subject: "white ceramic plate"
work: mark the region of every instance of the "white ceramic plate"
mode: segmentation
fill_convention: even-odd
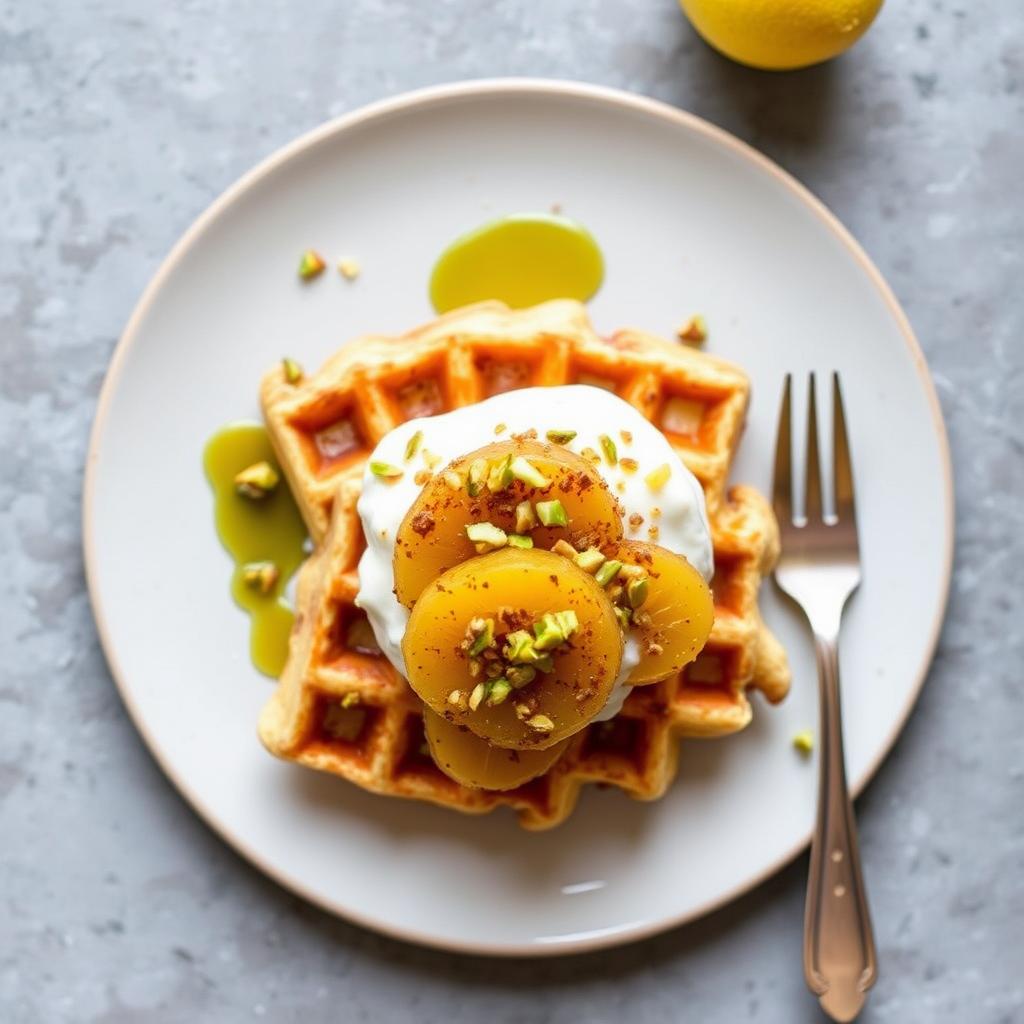
[[[684,744],[678,781],[662,801],[645,806],[614,792],[588,791],[569,822],[548,834],[524,834],[507,814],[473,819],[423,805],[372,797],[342,781],[277,762],[257,742],[254,722],[273,685],[254,671],[247,656],[248,620],[228,594],[229,562],[211,527],[211,495],[200,466],[204,442],[225,421],[258,417],[256,390],[261,372],[287,353],[312,368],[339,344],[363,332],[401,332],[431,317],[426,288],[434,261],[450,239],[500,213],[562,209],[592,230],[606,257],[606,282],[589,307],[599,332],[631,324],[668,335],[683,318],[701,311],[711,327],[707,348],[747,367],[754,384],[748,431],[732,478],[766,488],[783,372],[842,371],[859,489],[865,580],[846,612],[842,658],[849,777],[859,789],[878,766],[905,721],[927,671],[947,598],[952,548],[952,487],[945,429],[921,353],[888,288],[849,235],[817,201],[764,157],[706,123],[646,99],[592,87],[546,81],[472,82],[403,96],[356,112],[307,135],[264,162],[217,201],[182,239],[148,288],[120,341],[102,396],[86,478],[85,537],[89,584],[107,657],[130,713],[165,772],[212,828],[277,881],[345,918],[409,940],[478,953],[550,954],[613,945],[687,921],[742,893],[792,858],[809,841],[816,772],[790,745],[797,730],[816,725],[815,676],[808,635],[797,613],[765,585],[764,614],[790,651],[795,683],[787,703],[773,710],[758,699],[753,726],[731,739]],[[309,246],[360,260],[363,275],[349,283],[334,272],[307,288],[295,279],[297,255]]]

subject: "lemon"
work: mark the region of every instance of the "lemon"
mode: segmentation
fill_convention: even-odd
[[[801,68],[828,60],[852,46],[868,28],[881,6],[883,0],[680,0],[680,4],[696,30],[711,46],[735,61],[758,69],[781,70]]]

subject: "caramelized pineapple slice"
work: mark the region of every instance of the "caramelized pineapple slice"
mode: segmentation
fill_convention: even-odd
[[[559,757],[569,742],[568,738],[545,750],[530,749],[516,750],[494,746],[464,727],[453,723],[425,707],[424,712],[425,733],[433,760],[443,772],[460,784],[473,788],[504,791],[515,788],[547,771]]]
[[[685,557],[658,545],[637,541],[624,541],[605,552],[609,559],[620,561],[626,567],[605,589],[620,607],[629,608],[631,592],[637,607],[631,610],[630,633],[639,641],[641,660],[629,675],[628,682],[634,685],[655,682],[677,672],[697,657],[707,640],[713,624],[714,610],[711,590],[701,575]]]
[[[622,635],[611,601],[595,579],[564,558],[545,550],[504,549],[473,557],[447,571],[426,588],[413,608],[401,647],[411,686],[429,708],[495,745],[514,749],[548,749],[584,727],[605,705],[619,670],[623,651]]]
[[[403,520],[397,535],[393,565],[398,601],[410,609],[423,590],[442,573],[478,553],[477,542],[467,536],[466,527],[471,524],[490,524],[506,536],[527,537],[534,548],[550,549],[560,538],[580,548],[614,543],[623,536],[620,507],[601,477],[586,460],[558,445],[531,440],[512,440],[493,443],[459,458],[429,480]],[[558,502],[568,525],[544,525],[545,513],[555,511],[550,503]]]

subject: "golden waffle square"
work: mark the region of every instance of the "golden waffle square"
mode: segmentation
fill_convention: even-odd
[[[680,736],[722,736],[744,727],[752,716],[746,690],[758,687],[772,703],[784,698],[790,683],[785,653],[760,620],[757,591],[778,555],[778,528],[766,501],[750,487],[724,488],[750,392],[744,374],[725,363],[636,331],[621,331],[606,342],[596,336],[578,303],[554,302],[522,312],[487,303],[452,314],[402,338],[363,338],[345,347],[315,375],[291,385],[277,369],[266,376],[261,393],[272,439],[318,547],[299,574],[295,625],[286,668],[258,723],[261,740],[277,756],[333,773],[377,793],[420,799],[474,814],[511,805],[524,828],[550,828],[570,815],[582,784],[590,781],[616,786],[639,800],[660,797],[675,775]],[[411,416],[446,411],[516,387],[586,382],[611,388],[662,428],[706,489],[715,559],[715,625],[702,654],[679,675],[634,690],[615,719],[586,727],[545,775],[507,793],[461,787],[437,768],[426,750],[420,701],[375,645],[365,615],[354,604],[358,588],[357,565],[365,545],[356,508],[364,463],[380,436]],[[344,438],[344,452],[324,441]]]

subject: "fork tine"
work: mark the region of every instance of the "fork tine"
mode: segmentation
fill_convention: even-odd
[[[777,430],[773,474],[773,508],[780,525],[792,523],[792,491],[791,412],[791,374],[786,373]]]
[[[838,373],[833,373],[833,434],[836,507],[836,517],[839,522],[855,522],[855,504],[854,485],[845,418],[839,377]]]
[[[808,420],[807,427],[807,446],[805,518],[807,522],[822,522],[823,514],[816,404],[816,390],[814,373],[809,374]]]

